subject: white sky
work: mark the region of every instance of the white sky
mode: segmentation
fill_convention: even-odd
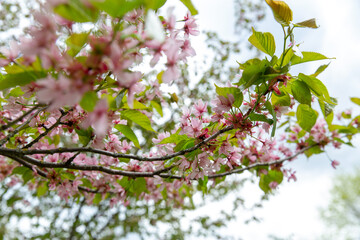
[[[297,240],[309,240],[316,239],[326,232],[326,228],[319,218],[319,207],[325,207],[329,200],[329,191],[332,179],[336,173],[350,172],[353,167],[359,164],[360,149],[352,149],[344,146],[342,150],[331,151],[327,152],[332,159],[340,160],[341,164],[336,171],[332,168],[326,155],[318,155],[307,160],[303,158],[298,160],[290,165],[297,173],[298,181],[283,184],[276,195],[270,198],[261,209],[254,211],[254,215],[264,220],[260,223],[252,223],[248,225],[243,224],[243,218],[239,215],[239,221],[230,223],[225,232],[244,239],[267,239],[270,234],[280,237]],[[356,108],[355,104],[350,104],[349,96],[355,96],[360,97],[360,56],[360,0],[304,0],[300,1],[292,0],[286,0],[294,13],[294,21],[298,22],[315,17],[320,27],[319,29],[298,29],[295,33],[296,42],[301,44],[299,49],[307,51],[317,51],[329,57],[337,57],[331,63],[327,70],[318,77],[326,84],[331,95],[337,97],[339,102],[338,110],[351,109],[359,113],[360,107]],[[224,40],[238,40],[239,36],[234,35],[234,13],[233,0],[195,0],[194,2],[200,13],[197,17],[201,29],[217,31]],[[257,31],[269,31],[275,35],[280,50],[282,42],[282,30],[272,17],[272,12],[268,10],[266,20],[258,26]],[[258,194],[258,187],[251,185],[242,190],[248,201],[256,201]],[[315,71],[317,67],[328,62],[316,62],[307,64],[300,70],[310,74]],[[198,54],[201,47],[201,41],[195,44]],[[210,206],[206,209],[199,210],[199,212],[207,212],[214,207]],[[226,206],[228,202],[224,201],[218,205]],[[243,59],[237,59],[241,62],[247,59],[245,55]]]

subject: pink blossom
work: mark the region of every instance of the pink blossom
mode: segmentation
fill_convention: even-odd
[[[203,113],[207,112],[207,103],[203,103],[203,102],[200,98],[197,103],[194,105],[195,111],[195,116],[198,117],[202,116],[203,114]]]
[[[188,13],[185,18],[185,22],[184,27],[185,36],[187,36],[191,35],[196,36],[200,34],[200,31],[196,28],[198,28],[196,21],[193,16],[192,16]]]
[[[335,170],[337,166],[340,165],[340,162],[336,161],[337,160],[333,160],[331,161],[331,165]]]
[[[87,117],[82,123],[82,127],[86,128],[90,126],[92,126],[96,135],[100,137],[101,137],[105,136],[108,128],[109,123],[108,116],[108,105],[106,100],[104,99],[100,99],[102,100],[99,100],[93,111]]]
[[[276,189],[279,184],[277,183],[279,182],[273,181],[269,183],[269,187],[272,189]]]

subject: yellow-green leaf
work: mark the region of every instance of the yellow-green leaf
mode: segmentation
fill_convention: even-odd
[[[291,61],[291,65],[294,65],[307,62],[314,61],[330,59],[334,59],[333,58],[329,58],[325,56],[322,54],[315,52],[307,52],[303,51],[302,53],[303,57],[302,58],[298,56],[294,55],[292,56]]]
[[[135,147],[140,148],[139,142],[137,137],[133,131],[129,126],[121,124],[117,124],[116,126],[115,124],[115,128],[119,131],[124,134],[124,136],[134,143]]]
[[[319,27],[316,22],[316,20],[317,19],[314,18],[301,22],[295,24],[296,27],[302,27],[313,28],[317,28]]]
[[[283,1],[280,1],[266,0],[266,3],[270,6],[272,10],[276,21],[280,23],[282,25],[288,26],[293,19],[293,15],[292,11],[288,5]]]
[[[252,29],[253,33],[249,38],[248,41],[257,48],[263,52],[271,56],[273,56],[274,55],[276,46],[275,45],[275,41],[273,36],[271,33],[267,32],[264,33],[255,31],[253,27]]]
[[[296,116],[299,124],[301,128],[309,132],[310,132],[313,126],[315,125],[317,117],[318,117],[318,113],[306,104],[300,104],[297,109]]]
[[[191,15],[197,15],[198,13],[197,9],[195,7],[191,1],[192,0],[180,0],[188,9],[190,11]]]
[[[155,132],[155,130],[151,127],[151,123],[148,117],[142,113],[136,110],[123,110],[125,111],[121,111],[121,116],[126,119],[131,121],[137,124],[143,128],[147,130]]]

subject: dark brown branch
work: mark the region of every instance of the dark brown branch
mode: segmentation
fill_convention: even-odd
[[[247,170],[249,170],[258,167],[264,166],[268,166],[277,165],[289,160],[293,159],[299,155],[312,148],[313,147],[317,146],[319,144],[316,144],[309,146],[302,149],[295,154],[291,156],[278,160],[270,162],[261,162],[255,163],[243,168],[238,168],[231,171],[226,172],[218,174],[216,174],[208,176],[209,179],[218,178],[218,177],[222,177],[233,174],[237,173],[241,173]]]
[[[39,114],[39,113],[47,108],[47,106],[41,108],[36,111],[36,113],[29,117],[24,123],[19,126],[13,131],[6,136],[5,138],[0,141],[0,146],[4,145],[10,138],[14,136],[20,131],[27,125],[29,124],[31,120]]]
[[[59,153],[82,152],[94,153],[98,154],[108,156],[116,158],[121,158],[132,159],[140,161],[163,161],[171,159],[175,157],[180,156],[198,149],[221,134],[234,129],[234,126],[228,126],[218,131],[209,137],[200,142],[193,147],[186,149],[180,151],[175,153],[160,157],[150,157],[152,158],[145,157],[129,154],[115,153],[107,151],[88,147],[68,148],[44,149],[19,150],[15,149],[0,148],[0,155],[2,151],[3,152],[15,152],[18,154],[28,155],[39,154],[54,154]]]

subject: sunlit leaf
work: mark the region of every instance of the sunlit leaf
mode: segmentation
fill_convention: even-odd
[[[73,57],[77,55],[85,44],[86,44],[89,33],[73,33],[66,41],[66,43],[68,47],[67,53],[71,56]]]
[[[304,52],[303,50],[302,54],[303,56],[302,58],[295,55],[292,56],[291,61],[291,65],[294,65],[307,62],[314,61],[329,59],[333,59],[334,58],[329,58],[319,53],[315,52]]]
[[[253,33],[249,38],[248,41],[257,48],[263,52],[271,56],[273,56],[275,52],[276,47],[275,45],[275,41],[273,36],[271,33],[267,32],[264,33],[255,31],[253,27],[252,29]]]
[[[318,113],[306,104],[300,104],[297,109],[296,116],[299,124],[301,128],[309,132],[310,132],[313,126],[315,125],[317,117],[318,117]]]
[[[123,110],[125,111],[121,111],[121,116],[126,119],[131,121],[137,124],[143,128],[150,131],[156,131],[151,127],[151,123],[148,117],[142,113],[136,110]]]
[[[121,124],[117,124],[116,126],[115,124],[115,129],[116,129],[122,133],[127,138],[134,143],[135,147],[139,148],[140,150],[140,145],[137,137],[134,132],[129,126]]]
[[[285,26],[289,25],[290,23],[293,19],[293,15],[292,11],[288,5],[283,1],[280,1],[266,0],[266,3],[270,6],[272,10],[276,21]]]
[[[188,9],[193,16],[198,14],[198,12],[194,5],[193,4],[191,0],[180,0]]]
[[[78,22],[94,22],[97,20],[98,16],[98,10],[94,8],[88,7],[83,1],[79,0],[70,0],[65,3],[59,5],[54,8],[54,12],[62,17],[71,21]]]
[[[297,80],[295,80],[295,81],[291,83],[291,90],[294,97],[299,103],[311,105],[311,102],[312,98],[310,90],[305,82]]]
[[[294,24],[296,27],[302,27],[313,28],[317,28],[319,27],[316,22],[316,20],[317,19],[314,18],[301,22]]]

